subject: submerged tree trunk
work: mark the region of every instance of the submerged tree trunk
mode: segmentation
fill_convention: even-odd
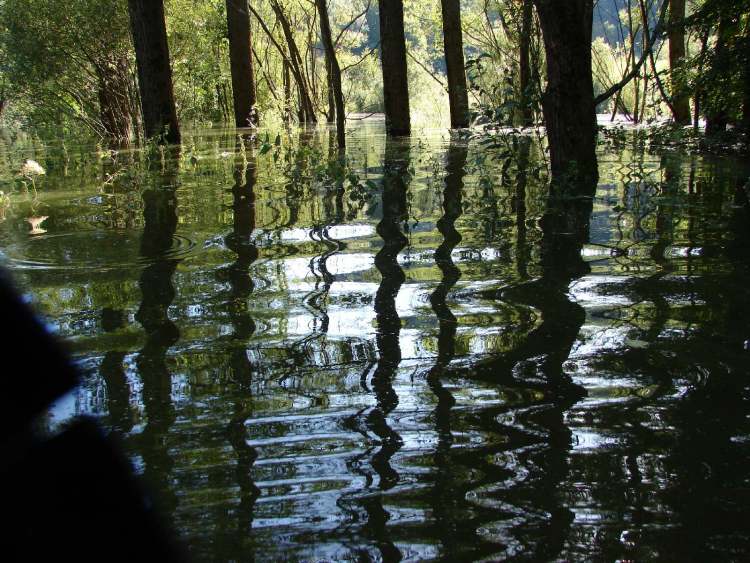
[[[163,0],[128,0],[129,13],[138,70],[139,85],[146,137],[151,138],[162,136],[163,140],[170,143],[180,143],[180,133],[175,104],[164,14]]]
[[[255,80],[252,53],[252,39],[249,13],[246,0],[226,0],[227,19],[234,108],[235,123],[237,127],[246,127],[257,124],[257,116],[254,111],[256,101]]]
[[[444,41],[444,49],[447,73],[451,121],[452,128],[464,128],[469,126],[469,105],[463,48],[460,6],[460,0],[441,0]]]
[[[591,42],[593,18],[593,0],[534,0],[542,27],[547,63],[547,89],[543,97],[543,109],[547,131],[553,177],[571,173],[575,179],[589,182],[598,177],[596,154],[597,127],[591,61]]]
[[[685,0],[670,0],[669,43],[670,78],[672,86],[672,95],[673,115],[675,123],[679,125],[690,125],[691,119],[689,97],[684,90],[684,85],[677,75],[677,70],[683,62],[686,54],[685,39],[685,30],[683,22],[685,15]]]
[[[324,45],[329,73],[329,87],[332,89],[335,103],[335,107],[337,131],[337,140],[339,148],[344,148],[346,144],[345,135],[345,120],[346,118],[343,95],[341,79],[341,73],[335,50],[331,32],[326,0],[316,0],[316,5],[319,13],[322,41]]]
[[[379,0],[379,9],[381,48],[381,64],[382,68],[386,127],[387,134],[395,136],[409,135],[411,131],[407,65],[404,25],[403,0]]]
[[[531,67],[530,52],[533,23],[533,5],[532,0],[523,0],[519,55],[520,60],[519,67],[519,79],[521,114],[522,125],[527,127],[533,125],[533,114],[531,90],[532,81],[531,78]]]

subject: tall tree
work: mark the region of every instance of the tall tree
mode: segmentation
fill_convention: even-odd
[[[343,93],[341,81],[341,72],[335,51],[334,43],[332,37],[326,0],[316,0],[316,5],[319,13],[321,34],[326,56],[327,66],[327,70],[329,74],[329,88],[332,90],[335,104],[336,121],[337,129],[337,140],[339,148],[344,148],[346,144],[345,133],[345,111]]]
[[[519,48],[519,81],[522,122],[523,126],[530,126],[533,122],[533,111],[531,99],[531,87],[532,83],[531,74],[531,60],[530,53],[533,24],[533,4],[532,0],[522,0],[522,18]]]
[[[746,56],[750,49],[750,20],[745,23],[745,31],[743,37],[744,48],[743,50],[746,55],[744,58],[744,65],[742,70],[743,78],[743,97],[742,118],[741,125],[746,132],[750,132],[750,56]]]
[[[387,133],[394,136],[409,135],[411,131],[408,80],[404,24],[403,0],[379,0],[380,37],[381,41],[381,61],[383,81],[386,128]]]
[[[180,143],[180,133],[175,104],[164,14],[163,0],[128,0],[128,5],[137,65],[145,134],[149,138],[158,137],[163,134],[163,140],[172,143]]]
[[[556,176],[573,172],[577,179],[588,183],[598,177],[596,154],[597,127],[592,72],[591,42],[593,19],[593,0],[534,0],[540,20],[545,46],[547,65],[547,89],[543,96],[543,109],[550,151],[552,174]]]
[[[672,101],[674,122],[680,125],[690,125],[691,119],[689,97],[684,90],[684,85],[680,79],[678,70],[683,63],[686,54],[684,25],[686,0],[670,0],[669,41],[670,76],[672,87]]]
[[[728,61],[730,54],[729,44],[732,38],[733,28],[732,16],[725,9],[720,9],[718,15],[719,21],[716,42],[712,64],[712,72],[715,80],[723,82],[729,71]],[[721,94],[712,96],[706,112],[706,133],[712,135],[724,133],[729,123],[729,109],[727,105],[727,96]]]
[[[257,124],[257,116],[254,111],[256,99],[254,68],[252,56],[252,39],[248,6],[248,0],[226,0],[226,4],[230,60],[234,106],[235,122],[237,127],[246,127]]]
[[[272,0],[271,5],[278,22],[282,29],[287,44],[288,52],[288,57],[278,44],[276,44],[282,55],[288,59],[290,70],[297,83],[300,106],[299,116],[301,122],[317,123],[317,119],[311,93],[311,89],[305,76],[304,69],[304,63],[299,48],[295,39],[291,24],[287,15],[278,0]],[[272,35],[267,29],[259,17],[261,24],[265,29],[271,39]]]
[[[441,0],[444,42],[444,49],[447,73],[451,121],[452,128],[463,128],[469,126],[469,105],[463,48],[463,39],[461,23],[460,0]]]

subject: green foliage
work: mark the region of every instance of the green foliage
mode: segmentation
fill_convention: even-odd
[[[140,124],[134,58],[130,39],[127,3],[122,0],[1,0],[0,5],[0,118],[3,123],[37,130],[86,130],[100,136],[138,135]],[[650,120],[669,115],[668,97],[679,88],[698,95],[703,115],[724,111],[729,123],[738,123],[747,112],[750,0],[698,0],[689,3],[688,32],[688,56],[681,68],[670,69],[664,34],[659,35],[653,65],[645,63],[640,74],[599,109]],[[527,35],[531,72],[527,91],[522,91],[520,76],[520,48],[523,37],[523,2],[516,0],[462,0],[462,12],[466,66],[474,115],[480,122],[506,126],[519,124],[526,103],[539,123],[541,94],[544,89],[545,61],[541,32],[535,16]],[[167,29],[179,121],[189,127],[231,122],[232,106],[225,0],[165,0]],[[328,7],[339,63],[342,69],[344,95],[348,114],[382,112],[383,106],[377,3],[370,0],[329,0]],[[447,125],[448,115],[440,1],[404,0],[412,121],[417,125]],[[601,93],[621,80],[642,53],[645,35],[654,29],[661,0],[645,0],[649,31],[645,30],[639,2],[631,2],[629,12],[614,2],[599,2],[592,51],[595,89]],[[285,99],[283,60],[289,56],[287,41],[269,0],[253,1],[252,25],[258,111],[265,125],[275,125],[287,114],[295,115],[299,103],[294,79]],[[280,2],[301,56],[301,70],[318,117],[328,113],[328,84],[315,7],[312,2]],[[718,33],[722,17],[726,23],[723,37]]]
[[[0,6],[0,47],[4,98],[11,100],[10,108],[16,107],[15,115],[27,126],[65,128],[82,124],[95,133],[103,134],[107,128],[101,117],[100,95],[115,74],[124,68],[125,78],[132,78],[130,74],[132,55],[129,33],[129,21],[124,2],[117,0],[103,0],[99,2],[84,0],[4,0]],[[124,85],[117,83],[118,89]]]

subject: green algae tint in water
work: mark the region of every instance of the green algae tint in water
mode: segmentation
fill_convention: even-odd
[[[517,139],[511,153],[430,133],[407,141],[386,141],[378,128],[364,125],[353,133],[348,151],[351,171],[328,162],[329,134],[304,132],[244,152],[233,133],[199,132],[189,137],[180,154],[168,151],[147,161],[142,153],[98,154],[88,147],[4,147],[6,178],[28,157],[39,161],[48,173],[37,180],[38,198],[16,183],[0,229],[3,260],[46,319],[72,347],[84,376],[82,387],[51,410],[51,427],[77,414],[92,414],[122,438],[135,467],[158,493],[162,507],[196,559],[271,560],[667,559],[680,560],[743,559],[750,546],[749,420],[750,244],[745,165],[734,160],[645,152],[639,144],[600,153],[601,178],[595,201],[548,201],[539,148],[531,139]],[[47,217],[32,236],[28,218]]]

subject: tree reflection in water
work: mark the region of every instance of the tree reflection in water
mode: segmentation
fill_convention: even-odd
[[[144,462],[144,475],[151,485],[155,487],[167,512],[171,514],[176,506],[175,491],[169,486],[170,474],[173,462],[165,439],[175,420],[174,407],[172,401],[172,377],[166,360],[169,349],[176,344],[180,336],[179,330],[169,316],[169,308],[175,297],[173,278],[179,260],[169,256],[174,246],[178,219],[176,194],[180,156],[179,149],[172,147],[166,156],[162,170],[152,172],[149,176],[153,183],[145,187],[143,194],[144,227],[141,242],[141,255],[146,264],[138,283],[142,297],[136,318],[145,331],[146,343],[136,357],[136,364],[142,383],[143,405],[147,421],[144,429],[137,439]]]

